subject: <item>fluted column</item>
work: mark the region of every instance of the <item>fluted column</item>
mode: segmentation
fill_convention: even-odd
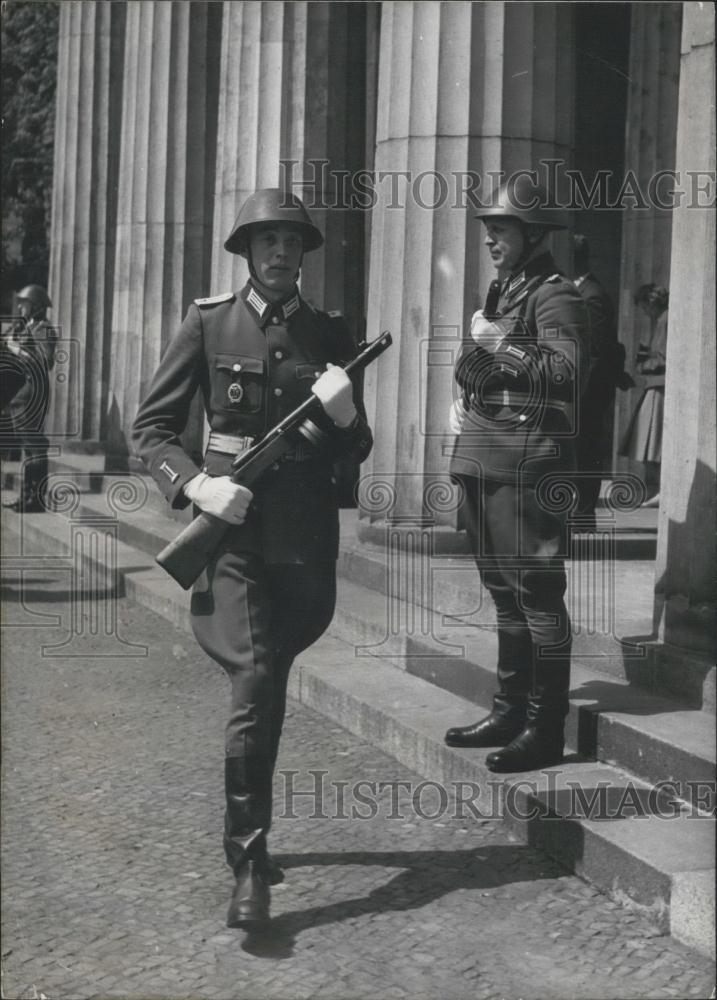
[[[673,212],[668,208],[661,208],[650,194],[653,190],[650,181],[661,171],[675,168],[675,126],[677,111],[680,50],[680,31],[683,3],[643,3],[631,5],[631,36],[625,154],[625,183],[633,175],[639,195],[636,204],[627,196],[623,202],[621,269],[619,313],[619,334],[627,352],[627,367],[631,370],[639,341],[648,340],[649,320],[633,303],[634,293],[640,285],[651,282],[668,287],[670,282],[670,249]],[[616,394],[616,447],[621,439],[642,390],[638,388],[629,392]],[[663,184],[657,190],[658,198],[664,201],[669,187]]]
[[[365,476],[390,479],[395,491],[395,515],[429,516],[437,525],[452,525],[455,511],[449,501],[429,511],[430,481],[447,476],[447,417],[453,394],[453,364],[466,322],[495,273],[483,248],[481,226],[474,218],[463,190],[470,186],[470,171],[481,179],[475,194],[486,200],[497,178],[489,173],[539,167],[540,159],[563,158],[570,162],[573,127],[572,102],[572,6],[560,4],[419,2],[382,4],[376,160],[379,201],[373,212],[368,326],[370,330],[391,329],[396,345],[366,375],[368,413],[378,430],[373,456],[363,468]],[[368,540],[377,536],[370,522],[382,524],[385,513],[364,509],[359,533]]]
[[[107,371],[109,360],[109,331],[112,297],[117,176],[119,153],[119,128],[125,12],[125,3],[100,4],[75,0],[60,5],[58,49],[58,74],[51,229],[50,294],[53,303],[52,320],[71,343],[62,345],[56,368],[49,423],[54,433],[73,439],[101,439],[107,394]]]
[[[364,145],[365,91],[364,81],[365,13],[359,4],[291,3],[269,0],[263,3],[227,2],[223,5],[223,20],[211,290],[216,293],[241,287],[247,277],[246,262],[222,249],[243,201],[257,188],[288,185],[303,198],[326,237],[326,248],[306,256],[302,274],[302,293],[319,307],[343,309],[355,324],[362,312],[363,282],[349,272],[351,257],[355,269],[363,271],[363,217],[359,211],[329,212],[324,206],[334,201],[335,191],[323,187],[333,170],[350,170],[362,165]],[[311,161],[328,161],[325,169],[308,165]]]
[[[707,657],[707,665],[714,665],[715,610],[714,557],[715,481],[715,209],[697,206],[691,197],[673,213],[666,391],[656,574],[656,597],[661,636],[671,660],[675,688],[684,687],[686,655],[693,651]],[[684,7],[677,129],[677,170],[684,179],[688,171],[703,171],[702,186],[711,171],[712,201],[714,197],[715,155],[715,123],[710,105],[715,83],[714,11],[699,3],[685,3]],[[700,196],[704,207],[709,200],[708,194]]]
[[[219,51],[218,13],[210,3],[133,2],[127,5],[116,252],[114,279],[108,437],[116,450],[126,449],[127,436],[140,400],[158,364],[163,347],[179,325],[191,299],[205,294],[209,281],[211,233],[211,202],[216,134],[216,73]],[[201,422],[197,413],[189,428],[187,443],[192,448],[201,445]]]

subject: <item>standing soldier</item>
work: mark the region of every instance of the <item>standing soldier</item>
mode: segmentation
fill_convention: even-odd
[[[207,568],[206,581],[195,586],[191,606],[193,629],[201,648],[226,671],[232,684],[231,710],[225,737],[225,853],[236,879],[227,919],[229,927],[249,927],[269,918],[270,885],[283,877],[266,850],[272,807],[272,780],[284,716],[288,675],[294,657],[320,637],[332,618],[335,601],[335,562],[338,552],[338,504],[332,462],[345,455],[362,462],[370,452],[373,437],[351,380],[341,369],[357,352],[344,319],[315,310],[302,299],[296,285],[304,253],[320,248],[324,240],[299,199],[278,189],[264,189],[247,198],[224,249],[246,258],[251,276],[241,292],[194,300],[177,335],[169,344],[133,427],[136,449],[173,508],[190,504],[231,524],[220,549]],[[298,445],[263,476],[252,491],[231,481],[232,461],[313,393],[324,408],[315,420],[316,443]],[[201,389],[210,431],[202,468],[197,466],[179,441],[197,387]]]
[[[47,309],[52,305],[47,292],[40,285],[30,284],[15,295],[20,319],[12,328],[8,337],[4,338],[2,364],[7,371],[3,374],[3,393],[8,392],[9,399],[2,399],[3,417],[12,442],[11,449],[22,452],[22,472],[19,498],[3,505],[20,513],[43,512],[48,468],[48,440],[43,431],[44,424],[49,404],[49,374],[54,364],[57,334],[46,318]]]
[[[487,756],[487,767],[499,772],[530,770],[559,763],[563,756],[563,729],[568,707],[571,631],[565,602],[565,514],[551,508],[550,481],[565,495],[574,466],[574,435],[576,408],[588,359],[588,323],[584,302],[572,283],[559,272],[544,243],[550,231],[566,227],[559,215],[545,207],[546,192],[523,176],[500,187],[495,205],[478,213],[486,228],[485,243],[500,277],[491,284],[484,309],[473,315],[470,334],[458,358],[455,375],[461,393],[451,412],[451,427],[458,435],[450,469],[464,490],[460,526],[467,529],[481,578],[496,604],[498,643],[498,685],[491,714],[472,726],[448,729],[445,741],[452,747],[500,747]]]

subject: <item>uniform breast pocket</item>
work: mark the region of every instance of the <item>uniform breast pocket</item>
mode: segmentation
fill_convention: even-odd
[[[263,359],[249,356],[221,354],[215,356],[211,382],[211,404],[213,409],[242,414],[257,413],[264,405],[265,380]]]
[[[303,363],[297,364],[295,368],[295,375],[298,380],[311,380],[312,384],[322,373],[324,368],[321,364],[314,362]]]

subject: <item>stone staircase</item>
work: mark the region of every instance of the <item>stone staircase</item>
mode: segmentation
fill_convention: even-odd
[[[472,722],[490,702],[494,684],[495,642],[492,607],[482,602],[472,561],[460,556],[430,557],[424,565],[420,556],[357,543],[355,511],[345,511],[337,609],[330,631],[298,660],[291,677],[290,694],[400,760],[432,782],[455,793],[464,815],[501,815],[519,840],[539,847],[622,903],[648,912],[661,930],[709,955],[714,949],[714,875],[715,737],[710,664],[689,663],[688,700],[678,701],[662,684],[649,654],[652,608],[649,524],[634,516],[611,541],[612,561],[584,560],[570,567],[575,637],[566,760],[561,768],[499,777],[485,768],[486,751],[459,751],[443,745],[445,728]],[[31,515],[4,514],[17,534],[17,548],[2,555],[3,583],[13,587],[63,568],[76,582],[126,594],[188,631],[190,598],[154,562],[154,556],[189,518],[187,511],[168,518],[168,508],[147,476],[104,473],[101,455],[74,455],[52,462],[54,489],[62,512]],[[607,593],[608,614],[595,614],[590,602],[595,591]],[[102,532],[114,539],[110,545],[95,543]],[[12,467],[6,467],[5,485],[12,485]]]

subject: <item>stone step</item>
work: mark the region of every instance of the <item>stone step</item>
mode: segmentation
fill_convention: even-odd
[[[487,605],[471,616],[429,611],[426,606],[387,596],[387,565],[377,552],[364,552],[350,543],[340,554],[337,610],[329,631],[356,647],[358,654],[388,659],[391,664],[484,709],[490,705],[495,686],[496,643],[493,608]],[[605,676],[605,657],[585,655],[576,640],[571,677],[570,712],[565,727],[569,747],[587,757],[610,762],[651,783],[673,782],[685,800],[700,802],[706,794],[705,783],[714,782],[715,762],[714,718],[709,714],[630,684],[622,676]],[[123,479],[104,478],[105,493],[83,493],[74,515],[84,520],[115,516],[119,541],[153,557],[182,529],[163,514],[168,505],[149,482],[147,490],[122,488]],[[473,560],[440,560],[440,606],[467,610],[480,600]],[[161,595],[171,594],[176,585],[156,566]],[[350,539],[350,511],[343,511],[344,528]],[[118,492],[111,506],[108,486]],[[153,492],[162,506],[148,501]]]
[[[499,777],[485,769],[485,751],[458,751],[444,746],[443,733],[448,726],[474,721],[475,705],[407,670],[406,652],[421,652],[412,636],[394,634],[381,625],[399,620],[409,609],[388,607],[385,596],[342,579],[340,586],[339,609],[331,632],[298,659],[291,681],[291,694],[381,748],[429,779],[459,794],[464,807],[499,809],[519,839],[541,848],[621,902],[647,911],[661,930],[708,954],[713,945],[714,822],[694,805],[655,791],[650,782],[606,762],[592,763],[570,756],[560,768],[525,774]],[[65,515],[51,513],[32,515],[6,515],[19,533],[16,550],[3,553],[3,577],[9,587],[19,586],[22,574],[36,583],[44,572],[68,571],[68,586],[72,586],[72,570],[103,598],[115,589],[162,615],[180,629],[189,630],[189,595],[174,584],[147,554],[120,541],[111,546],[85,544],[77,561],[70,554],[70,527]],[[97,517],[83,518],[76,529],[92,535],[91,521],[102,525],[102,497],[85,497],[84,501]],[[476,629],[460,636],[473,663]],[[641,727],[647,716],[631,716],[639,740],[647,739]],[[437,640],[455,642],[459,631],[436,631]],[[609,726],[624,728],[623,712],[613,712]],[[698,712],[689,716],[691,732],[696,732]],[[576,745],[574,724],[570,740]],[[488,667],[474,672],[487,675]]]
[[[584,756],[615,764],[650,783],[674,782],[676,795],[699,804],[714,786],[716,752],[714,718],[710,713],[694,709],[601,675],[578,659],[571,669],[570,710],[566,725],[567,746]],[[423,619],[424,635],[420,633],[421,622],[420,609],[340,578],[336,613],[331,626],[332,632],[351,645],[359,662],[368,655],[387,661],[407,673],[461,697],[462,704],[489,707],[495,687],[496,638],[494,630],[471,627],[443,628],[427,616]],[[471,723],[481,713],[471,706],[461,714]]]

